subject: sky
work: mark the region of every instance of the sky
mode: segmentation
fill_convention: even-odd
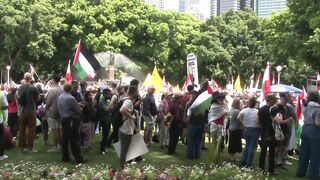
[[[204,15],[205,18],[209,18],[210,16],[210,0],[200,0],[200,10]],[[169,9],[175,10],[178,11],[179,9],[179,0],[164,0],[164,6],[166,10]]]

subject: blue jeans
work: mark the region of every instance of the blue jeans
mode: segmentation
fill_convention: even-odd
[[[244,165],[248,166],[252,166],[252,163],[257,146],[257,144],[261,129],[259,128],[255,128],[247,127],[244,132],[244,136],[246,143],[245,148],[243,153],[242,162]]]
[[[200,151],[202,140],[202,133],[203,131],[202,124],[188,124],[188,128],[187,145],[187,156],[189,159],[200,158]]]
[[[298,165],[296,175],[301,176],[305,176],[308,168],[309,161],[310,159],[310,165],[308,173],[308,177],[312,179],[319,179],[320,156],[319,149],[320,151],[320,128],[319,128],[314,125],[308,124],[304,124],[302,128],[300,153]]]

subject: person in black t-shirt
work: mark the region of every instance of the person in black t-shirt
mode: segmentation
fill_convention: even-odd
[[[270,110],[271,107],[274,106],[277,101],[277,97],[276,96],[272,94],[268,94],[265,99],[267,104],[259,109],[258,113],[259,123],[260,123],[262,128],[261,137],[261,141],[260,145],[261,147],[261,151],[259,161],[259,168],[263,170],[265,169],[265,160],[268,148],[269,148],[269,155],[268,159],[269,163],[268,172],[272,175],[274,174],[275,158],[275,150],[276,146],[275,133],[274,129],[272,125],[272,120]]]

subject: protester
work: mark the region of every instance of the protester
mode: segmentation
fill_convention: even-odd
[[[30,73],[29,74],[28,72],[24,74],[24,84],[19,87],[18,92],[18,101],[20,105],[21,109],[20,120],[20,126],[19,147],[20,147],[22,151],[29,152],[37,152],[37,150],[33,148],[33,144],[36,133],[35,128],[36,130],[36,102],[40,100],[40,96],[39,92],[37,88],[31,84],[32,77]]]
[[[108,140],[111,124],[111,111],[113,107],[113,105],[111,102],[112,95],[112,91],[110,89],[106,88],[107,89],[103,89],[101,97],[99,101],[98,109],[99,119],[99,124],[101,125],[102,129],[102,138],[100,146],[100,154],[105,155],[107,150],[106,150],[108,142]]]
[[[116,108],[120,102],[121,101],[125,99],[127,94],[126,94],[124,86],[119,86],[117,89],[117,94],[115,94],[112,96],[111,103],[114,108]],[[113,129],[111,134],[107,142],[108,142],[107,147],[111,147],[112,143],[114,143],[118,142],[119,138],[119,136],[118,138],[119,133],[118,131],[120,127],[117,127],[117,125],[113,119],[112,121],[112,129]]]
[[[12,134],[14,138],[16,138],[19,127],[18,109],[18,103],[16,97],[17,88],[13,88],[13,87],[9,89],[9,93],[7,95],[7,99],[9,104],[8,107],[8,123],[10,128],[11,134]]]
[[[175,154],[176,152],[176,147],[180,136],[182,131],[183,115],[183,111],[181,107],[182,97],[183,99],[183,93],[178,91],[173,94],[173,100],[169,102],[169,114],[166,116],[170,119],[169,126],[169,141],[168,154],[171,155]]]
[[[220,91],[215,91],[212,96],[212,100],[209,112],[208,113],[208,122],[210,130],[210,135],[212,139],[209,149],[209,161],[214,163],[218,163],[219,161],[221,147],[221,143],[223,143],[222,136],[223,136],[222,132],[224,127],[224,121],[225,117],[228,113],[227,109],[224,103],[225,97],[227,96],[223,93],[218,92]]]
[[[172,94],[163,94],[161,100],[161,101],[158,107],[158,118],[160,121],[160,134],[159,132],[160,140],[160,145],[161,149],[168,146],[169,142],[169,132],[168,128],[165,124],[165,116],[167,116],[169,109],[169,103],[172,99]]]
[[[61,146],[61,141],[62,137],[61,126],[60,118],[59,114],[57,101],[59,96],[63,93],[63,89],[59,86],[60,78],[60,77],[55,75],[52,77],[51,84],[51,88],[48,92],[46,96],[46,106],[45,104],[46,117],[48,124],[49,128],[52,130],[53,134],[53,147],[47,152],[56,152],[60,150]]]
[[[228,147],[229,159],[231,161],[236,161],[235,153],[241,153],[242,151],[242,141],[241,141],[243,134],[243,129],[241,124],[237,119],[241,109],[241,102],[239,98],[235,98],[232,103],[231,108],[229,112],[229,143]]]
[[[187,92],[184,94],[183,99],[181,105],[182,110],[185,112],[187,112],[186,106],[189,101],[191,100],[193,91],[194,91],[194,86],[192,85],[188,85],[187,88]],[[183,125],[182,130],[181,139],[182,143],[187,144],[187,136],[188,128],[188,124],[183,121]]]
[[[148,147],[150,147],[151,143],[151,140],[155,125],[155,120],[157,113],[157,107],[156,107],[154,95],[155,89],[153,86],[149,86],[147,90],[147,94],[144,100],[143,101],[143,105],[142,112],[143,118],[145,122],[145,130],[144,139]]]
[[[75,98],[78,103],[80,103],[82,100],[80,93],[78,92],[79,88],[79,84],[78,81],[74,80],[73,82],[72,80],[72,88],[71,95]]]
[[[85,104],[82,111],[82,116],[81,121],[80,130],[83,140],[84,149],[87,151],[90,151],[92,147],[91,143],[93,136],[94,132],[94,127],[95,117],[92,99],[92,95],[90,91],[86,91],[84,94],[84,100]]]
[[[267,153],[267,149],[268,151],[268,171],[271,175],[275,174],[274,170],[275,166],[275,152],[276,146],[275,131],[273,127],[273,123],[270,112],[270,108],[274,106],[275,105],[277,101],[277,97],[273,94],[267,94],[265,98],[266,104],[258,110],[258,119],[260,124],[262,128],[261,135],[261,140],[260,144],[261,150],[259,161],[259,168],[264,171],[265,169],[265,160]]]
[[[8,157],[5,153],[4,155],[5,145],[5,125],[4,125],[6,120],[7,114],[5,114],[7,109],[8,109],[8,104],[6,96],[2,90],[0,90],[0,161],[7,159]]]
[[[258,121],[258,110],[256,109],[256,105],[257,101],[256,101],[255,97],[251,97],[248,103],[248,107],[240,111],[239,116],[238,114],[238,119],[242,124],[244,127],[244,136],[246,143],[242,158],[242,164],[246,166],[251,168],[252,167],[252,163],[257,146],[259,136],[260,136],[261,129],[260,125]]]
[[[80,84],[80,89],[78,91],[79,95],[80,93],[81,101],[83,101],[85,100],[85,93],[87,90],[87,82],[85,81],[81,81]]]
[[[81,154],[80,145],[80,135],[79,131],[80,121],[81,110],[79,105],[76,100],[71,94],[72,89],[72,85],[68,84],[65,84],[63,88],[64,92],[64,93],[59,96],[57,101],[59,113],[61,119],[62,131],[62,146],[61,144],[62,152],[62,161],[66,162],[70,160],[68,144],[70,143],[72,153],[75,159],[76,163],[82,163],[86,162]]]
[[[200,157],[202,138],[204,128],[203,123],[205,119],[205,112],[202,113],[198,115],[195,115],[189,107],[190,107],[197,96],[197,92],[192,90],[191,95],[192,95],[189,101],[186,105],[187,113],[187,118],[185,123],[187,124],[187,158],[190,159],[199,159]]]
[[[301,139],[301,145],[298,165],[296,175],[299,177],[303,177],[307,175],[307,169],[308,171],[308,178],[313,179],[319,179],[320,156],[319,152],[320,146],[320,106],[319,104],[320,100],[318,92],[310,92],[307,97],[307,102],[303,110],[304,120],[304,124],[302,128]]]
[[[291,95],[287,93],[281,93],[280,95],[280,102],[281,102],[286,105],[285,106],[287,111],[287,115],[290,120],[289,122],[288,120],[288,139],[286,143],[285,154],[283,158],[282,157],[282,162],[286,165],[292,165],[292,163],[288,161],[288,158],[289,150],[293,150],[296,149],[297,145],[296,146],[295,129],[296,124],[298,121],[297,115],[296,113],[296,109],[293,104],[291,97]],[[282,99],[281,97],[282,95],[283,97]]]
[[[285,165],[285,160],[287,153],[291,129],[289,125],[293,120],[293,116],[290,112],[287,105],[288,101],[288,97],[286,93],[280,93],[280,99],[279,103],[276,107],[271,110],[273,114],[271,115],[275,116],[276,114],[276,112],[281,114],[283,118],[282,121],[278,122],[280,125],[285,138],[283,140],[277,141],[277,146],[276,157],[277,161],[276,162],[276,166],[283,169],[287,169],[283,166]]]
[[[131,141],[132,136],[134,132],[135,126],[136,117],[134,113],[134,100],[138,95],[138,91],[136,87],[129,87],[128,94],[129,95],[128,99],[124,100],[122,107],[121,106],[120,111],[122,115],[123,124],[122,125],[119,129],[119,137],[121,149],[120,154],[120,165],[121,169],[124,169],[126,162],[126,157]]]

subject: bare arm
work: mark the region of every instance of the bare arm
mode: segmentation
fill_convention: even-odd
[[[137,118],[129,112],[128,109],[127,109],[123,107],[122,108],[121,106],[120,111],[122,114],[123,115],[128,118],[131,119],[135,120]]]

